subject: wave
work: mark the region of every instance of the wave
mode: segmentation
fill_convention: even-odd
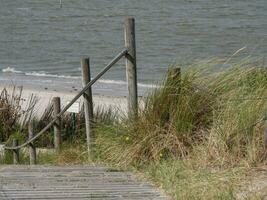
[[[44,72],[25,72],[24,74],[27,76],[33,76],[44,77],[59,78],[75,79],[78,79],[79,77],[72,76],[62,75],[49,74]]]
[[[17,10],[30,10],[32,8],[24,7],[19,7],[21,8],[17,8]]]
[[[15,70],[15,69],[11,67],[6,67],[8,68],[2,69],[2,72],[7,73],[16,73],[25,74],[21,71]]]
[[[105,79],[101,79],[99,80],[98,81],[98,82],[108,84],[114,84],[123,85],[127,85],[127,82],[126,81],[114,80]],[[158,86],[153,84],[149,84],[139,83],[138,84],[139,87],[152,88],[157,88]]]
[[[30,72],[24,72],[17,70],[16,69],[11,67],[6,67],[8,68],[2,69],[3,74],[4,73],[8,73],[21,74],[27,76],[32,76],[39,77],[56,78],[73,79],[81,79],[81,77],[75,76],[65,75],[61,75],[51,74],[44,72],[34,72],[36,71]],[[104,84],[110,84],[123,85],[127,85],[127,82],[125,81],[119,80],[101,79],[99,79],[98,82]],[[158,88],[158,85],[141,83],[138,83],[138,87],[149,88]]]
[[[10,67],[6,67],[8,68],[2,69],[3,74],[4,73],[9,73],[22,74],[28,76],[46,77],[57,78],[66,78],[77,79],[81,77],[79,77],[63,75],[50,74],[45,72],[34,72],[36,71],[30,72],[25,72],[19,71],[14,68]]]

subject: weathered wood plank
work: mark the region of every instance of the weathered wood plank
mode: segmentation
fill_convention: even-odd
[[[138,200],[141,199],[167,199],[160,191],[149,184],[145,182],[138,180],[132,173],[113,170],[105,167],[89,166],[71,166],[67,167],[57,166],[27,166],[18,165],[14,166],[0,166],[0,200],[11,199],[134,199]]]

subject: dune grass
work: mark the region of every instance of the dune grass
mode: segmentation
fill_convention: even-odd
[[[145,177],[160,186],[172,199],[236,199],[236,194],[239,186],[246,177],[246,172],[252,167],[266,163],[265,159],[264,138],[263,132],[267,105],[267,70],[255,62],[247,61],[232,64],[222,71],[216,71],[218,66],[225,65],[224,61],[214,59],[199,63],[189,67],[179,75],[170,70],[163,82],[143,99],[143,104],[140,108],[138,118],[134,120],[118,117],[118,109],[97,109],[94,127],[95,138],[92,151],[93,158],[87,156],[84,134],[77,134],[76,142],[70,142],[74,138],[67,138],[61,152],[57,155],[48,153],[40,154],[39,163],[68,164],[108,163],[115,166],[136,170],[143,173]],[[80,124],[77,128],[77,133],[84,133],[83,116],[79,116]],[[62,123],[68,128],[70,118],[65,118]],[[247,199],[261,199],[259,195]]]
[[[140,110],[138,119],[132,122],[127,121],[120,123],[118,128],[101,127],[100,130],[105,133],[104,138],[98,137],[98,143],[105,147],[104,156],[109,160],[113,160],[126,166],[130,164],[136,165],[154,162],[172,157],[181,159],[194,155],[195,158],[200,157],[203,163],[222,166],[227,164],[227,166],[242,162],[247,165],[252,165],[261,162],[264,157],[264,145],[263,128],[267,102],[267,69],[251,66],[246,63],[235,65],[228,69],[218,73],[207,74],[207,72],[213,65],[217,67],[218,63],[212,60],[207,63],[203,63],[202,66],[195,66],[182,73],[182,77],[175,80],[171,80],[167,77],[162,86],[155,90],[144,99],[144,108]],[[113,136],[118,136],[117,141],[113,140]],[[101,140],[107,140],[108,144],[102,145],[106,143]],[[122,151],[118,146],[125,150]],[[246,64],[246,68],[242,66]]]
[[[25,102],[26,100],[22,98],[22,87],[13,87],[13,90],[8,92],[5,88],[1,91],[0,92],[0,142],[6,142],[14,132],[18,133],[19,132],[24,132],[25,128],[32,116],[34,108],[38,99],[37,100],[37,96],[31,95],[25,104],[24,100]],[[24,106],[21,105],[24,103]]]
[[[149,179],[156,182],[174,199],[236,199],[234,192],[238,191],[238,186],[246,177],[245,172],[252,167],[265,163],[264,134],[264,128],[267,100],[267,70],[252,63],[247,62],[236,64],[223,71],[215,73],[207,73],[221,64],[218,60],[211,60],[206,63],[193,66],[186,71],[182,73],[181,77],[172,80],[168,74],[162,85],[147,96],[144,100],[144,108],[140,109],[138,119],[134,121],[124,121],[111,125],[102,124],[96,128],[97,135],[96,142],[96,156],[101,159],[119,166],[134,167],[146,174]],[[260,199],[260,196],[253,196],[247,199]]]

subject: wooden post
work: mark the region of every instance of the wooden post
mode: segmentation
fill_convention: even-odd
[[[30,165],[35,165],[36,163],[36,149],[33,142],[29,144],[29,149],[30,161]],[[33,123],[32,120],[29,124],[29,139],[30,139],[34,136],[33,129]]]
[[[167,78],[166,83],[165,83],[168,88],[169,94],[167,99],[166,97],[166,101],[168,101],[169,109],[169,111],[167,115],[166,114],[166,119],[171,120],[169,119],[173,119],[174,115],[173,110],[173,106],[171,105],[177,105],[177,101],[180,99],[178,95],[180,95],[181,87],[181,72],[180,68],[170,68],[169,70],[168,68]]]
[[[13,164],[19,164],[19,149],[15,149],[17,150],[13,150]],[[18,139],[13,139],[13,147],[20,145],[19,144]]]
[[[181,88],[181,84],[180,86],[181,80],[181,69],[177,67],[178,68],[171,68],[168,70],[167,77],[167,85],[170,87],[177,87],[172,91],[176,91],[174,92],[179,93]]]
[[[86,92],[85,92],[83,96],[84,98],[84,103],[85,121],[86,128],[87,146],[88,154],[90,154],[91,139],[95,138],[91,129],[92,122],[93,118],[93,109],[92,90],[90,86]],[[83,87],[84,87],[91,81],[90,66],[90,62],[89,58],[82,58],[81,61],[82,80]]]
[[[59,153],[61,141],[61,120],[59,117],[54,124],[54,147],[57,153],[58,151]],[[55,118],[60,112],[61,108],[60,97],[54,97],[52,101],[53,103],[53,114]]]
[[[134,18],[125,18],[125,46],[128,50],[126,57],[126,74],[128,86],[128,114],[130,118],[135,117],[137,117],[138,105],[138,98],[137,83],[137,79],[136,58],[136,54],[135,33],[135,22]]]
[[[179,81],[180,83],[181,75],[181,69],[178,67],[174,68],[170,68],[168,71],[168,79],[170,79],[172,81]]]

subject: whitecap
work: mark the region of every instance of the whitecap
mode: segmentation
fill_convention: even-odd
[[[20,71],[19,71],[14,68],[10,67],[6,67],[8,68],[2,69],[3,74],[4,73],[20,73],[20,74],[24,72]]]

